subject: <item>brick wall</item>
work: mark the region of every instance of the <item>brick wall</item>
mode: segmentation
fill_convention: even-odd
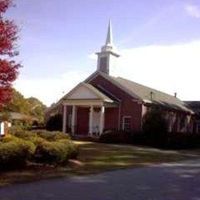
[[[107,114],[106,120],[109,120],[105,123],[107,127],[110,126],[106,123],[110,123],[113,125],[113,121],[115,121],[116,125],[115,125],[117,129],[119,125],[121,130],[122,128],[123,116],[131,116],[132,120],[131,129],[134,131],[141,131],[142,105],[137,102],[134,98],[118,87],[100,75],[98,75],[98,76],[89,81],[89,83],[96,87],[105,92],[107,91],[107,95],[111,97],[111,98],[115,98],[118,99],[119,106],[118,115],[116,110],[112,113],[109,115],[113,117],[109,118]],[[116,118],[119,118],[119,112],[120,114],[120,121]]]

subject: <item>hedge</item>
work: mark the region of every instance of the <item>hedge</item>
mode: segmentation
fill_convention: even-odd
[[[0,169],[9,169],[18,168],[22,167],[26,165],[27,161],[32,162],[38,162],[43,164],[47,164],[58,165],[65,164],[69,158],[74,158],[77,156],[78,152],[77,146],[71,141],[69,136],[60,132],[36,131],[36,132],[16,130],[13,134],[7,135],[0,139]]]
[[[99,141],[105,143],[121,143],[132,144],[149,146],[164,149],[181,149],[196,148],[200,148],[200,134],[190,133],[172,132],[168,133],[164,133],[150,134],[147,132],[134,132],[126,133],[128,132],[109,130],[111,131],[107,131],[100,136]]]
[[[43,138],[49,141],[56,141],[62,139],[64,139],[69,140],[70,138],[71,137],[67,134],[61,133],[63,132],[56,131],[52,131],[40,130],[36,130],[35,133],[42,138]]]
[[[61,140],[53,142],[46,141],[39,144],[37,146],[34,157],[36,162],[42,163],[53,164],[64,164],[69,160],[67,159],[76,157],[77,153],[77,149],[74,144],[69,141],[65,139],[66,140]]]
[[[0,144],[0,169],[13,169],[25,166],[27,161],[32,158],[33,155],[35,151],[35,146],[32,142],[28,141],[24,141],[24,140],[13,137],[10,137],[6,142],[5,138]]]
[[[106,131],[102,134],[100,136],[99,141],[103,143],[132,143],[131,133],[129,132],[114,130],[110,130]]]

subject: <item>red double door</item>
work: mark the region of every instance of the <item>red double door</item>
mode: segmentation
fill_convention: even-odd
[[[88,135],[89,129],[89,108],[82,107],[78,107],[77,110],[77,121],[76,134],[83,135]]]

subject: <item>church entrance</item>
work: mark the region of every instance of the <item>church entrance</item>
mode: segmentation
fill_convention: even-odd
[[[93,125],[92,130],[92,135],[97,136],[99,136],[100,130],[100,108],[94,108],[93,116],[93,120],[92,125]]]
[[[76,134],[81,135],[88,135],[89,129],[89,108],[85,107],[77,107],[77,126],[75,130],[76,130]]]

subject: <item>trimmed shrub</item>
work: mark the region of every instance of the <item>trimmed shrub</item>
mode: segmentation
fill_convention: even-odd
[[[37,162],[45,164],[51,164],[56,165],[65,164],[69,158],[76,158],[78,151],[77,146],[71,141],[69,136],[60,132],[51,132],[43,130],[38,131],[34,132],[17,130],[13,134],[7,135],[4,137],[0,138],[0,168],[5,169],[19,168],[25,166],[26,161]]]
[[[35,146],[32,142],[28,141],[26,141],[16,138],[13,137],[12,140],[10,137],[8,141],[6,141],[4,140],[0,145],[0,168],[5,170],[6,169],[13,169],[25,166],[27,160],[31,158],[35,151]]]
[[[77,158],[78,154],[78,146],[73,143],[73,142],[69,140],[66,140],[62,139],[64,140],[59,140],[59,142],[63,143],[68,146],[68,159],[73,159]]]
[[[0,144],[3,143],[11,142],[12,141],[18,139],[18,138],[12,135],[8,134],[2,137],[0,137]]]
[[[42,138],[43,138],[49,141],[56,141],[61,139],[65,139],[69,140],[70,138],[71,137],[67,134],[61,133],[63,132],[55,131],[50,131],[42,130],[33,131],[36,133],[36,134]]]
[[[56,141],[62,139],[67,139],[67,140],[71,139],[69,135],[58,131],[49,131],[43,130],[27,131],[18,129],[15,131],[10,133],[13,135],[19,138],[26,139],[26,140],[30,140],[35,137],[39,137],[49,141]]]
[[[35,154],[35,161],[37,162],[51,164],[57,165],[60,164],[65,164],[68,160],[68,159],[73,157],[76,156],[77,149],[74,144],[67,140],[58,140],[60,141],[52,142],[46,141],[39,144],[37,146]]]
[[[31,137],[29,138],[32,143],[37,147],[37,145],[38,145],[46,141],[45,139],[38,136],[34,136],[36,137]]]
[[[12,134],[17,134],[23,132],[24,130],[22,127],[13,125],[9,128],[9,133]]]
[[[29,140],[33,137],[37,137],[37,134],[35,132],[22,130],[22,131],[11,132],[11,134],[18,138],[24,139],[25,140]]]

